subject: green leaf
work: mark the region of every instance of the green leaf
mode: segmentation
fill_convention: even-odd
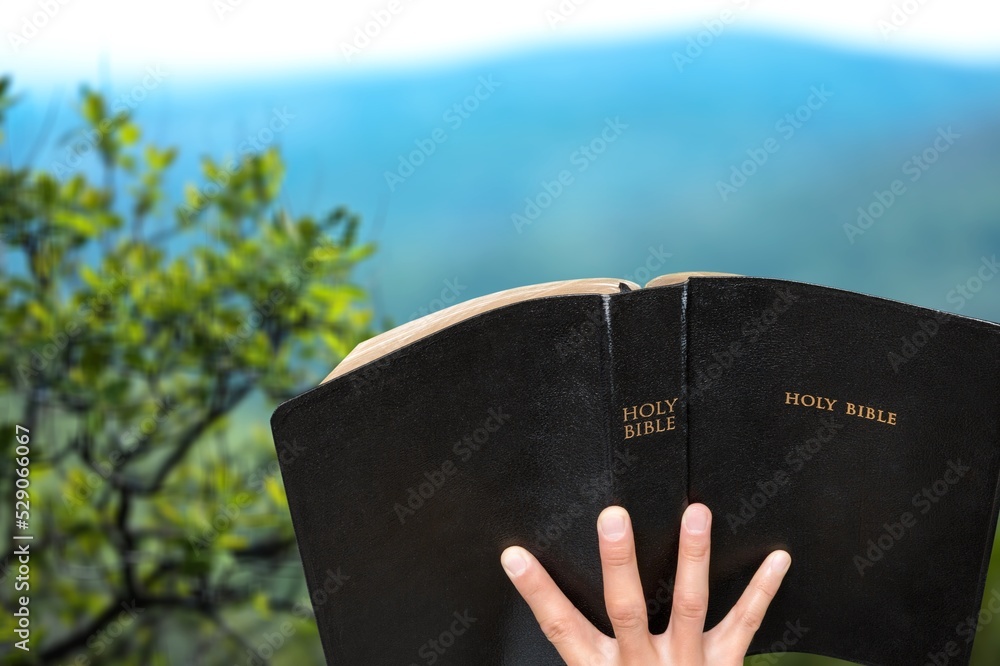
[[[177,161],[178,149],[142,145],[142,127],[125,112],[116,113],[100,93],[84,88],[78,99],[85,132],[97,131],[101,170],[17,169],[0,160],[0,220],[5,244],[27,257],[12,270],[0,269],[0,317],[10,345],[0,345],[0,390],[12,406],[10,421],[24,412],[28,395],[42,395],[38,444],[50,452],[31,477],[38,504],[37,540],[47,544],[32,561],[33,577],[51,584],[32,586],[32,603],[47,611],[34,634],[39,652],[83,628],[100,637],[107,626],[88,627],[128,592],[123,567],[130,557],[142,554],[133,570],[138,589],[149,595],[202,604],[205,598],[242,632],[265,612],[277,615],[302,596],[304,579],[255,591],[237,582],[216,597],[199,596],[218,586],[254,578],[258,571],[301,570],[296,552],[237,553],[249,545],[285,539],[292,533],[281,478],[273,474],[251,487],[247,472],[275,463],[263,402],[299,392],[312,382],[303,369],[311,357],[328,363],[371,333],[367,293],[350,282],[356,262],[370,255],[373,246],[355,245],[357,218],[344,207],[292,217],[278,202],[285,169],[277,148],[237,160],[206,157],[202,167],[216,182],[200,179],[182,192],[164,191],[165,171]],[[137,666],[143,655],[157,654],[179,628],[205,636],[216,630],[199,614],[178,616],[183,603],[143,617],[143,623],[116,637],[106,659]],[[281,658],[291,663],[313,663],[322,657],[314,627],[304,621]],[[243,663],[239,642],[218,641],[203,655],[182,651],[177,662]],[[12,103],[10,78],[0,76],[0,120]],[[67,563],[94,568],[93,578],[67,576]],[[233,513],[230,506],[249,491],[253,498]],[[126,497],[123,487],[156,489]],[[194,544],[208,529],[211,537],[203,548]],[[127,520],[120,522],[121,508],[129,501]]]
[[[133,123],[129,122],[125,122],[119,130],[119,137],[123,145],[127,146],[135,144],[140,139],[141,133],[139,127]]]
[[[98,231],[98,226],[95,222],[94,218],[69,210],[62,210],[55,213],[53,217],[53,221],[55,225],[88,237],[96,235]]]

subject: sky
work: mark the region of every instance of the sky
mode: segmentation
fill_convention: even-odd
[[[924,55],[936,58],[1000,62],[1000,4],[992,0],[839,0],[835,2],[805,2],[801,0],[723,0],[714,2],[627,0],[509,0],[487,3],[458,0],[367,0],[363,2],[318,3],[312,0],[178,0],[156,3],[127,0],[3,0],[0,12],[0,69],[39,80],[91,78],[111,66],[118,75],[157,66],[188,77],[250,76],[305,69],[344,70],[407,66],[565,40],[590,41],[674,30],[688,32],[692,39],[711,40],[711,33],[738,26],[863,48]]]

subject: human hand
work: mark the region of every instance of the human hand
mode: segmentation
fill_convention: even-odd
[[[528,604],[543,631],[569,666],[741,666],[752,639],[791,562],[788,552],[778,550],[768,556],[737,603],[717,626],[706,632],[704,628],[708,604],[711,513],[703,504],[691,504],[683,514],[678,560],[669,625],[664,633],[655,636],[649,633],[645,599],[638,571],[630,517],[622,507],[610,506],[599,515],[598,528],[606,608],[616,637],[610,638],[593,626],[565,596],[537,560],[523,548],[515,546],[506,549],[501,556],[501,562],[516,588]]]

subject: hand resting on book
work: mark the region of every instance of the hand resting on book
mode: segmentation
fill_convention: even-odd
[[[537,560],[526,550],[517,546],[506,549],[501,556],[502,565],[515,586],[530,607],[542,630],[569,666],[741,666],[752,639],[791,562],[788,553],[778,550],[768,556],[735,606],[717,626],[706,632],[704,628],[708,603],[711,511],[703,504],[691,504],[683,515],[678,560],[669,626],[663,634],[651,635],[648,628],[645,600],[639,576],[630,517],[622,507],[607,507],[598,518],[598,528],[606,607],[616,638],[608,637],[593,626],[565,596]]]

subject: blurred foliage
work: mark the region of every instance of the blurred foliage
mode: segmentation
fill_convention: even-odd
[[[162,183],[178,151],[142,142],[142,130],[128,113],[111,113],[101,94],[83,89],[80,108],[83,124],[72,143],[94,164],[74,173],[52,173],[30,167],[0,166],[0,232],[5,254],[0,269],[0,391],[5,405],[0,420],[0,497],[13,498],[15,424],[31,430],[31,523],[30,596],[32,651],[12,649],[15,562],[11,551],[3,553],[0,663],[8,664],[172,664],[317,663],[322,659],[266,418],[268,407],[314,384],[316,359],[337,359],[373,333],[366,293],[350,282],[353,270],[374,248],[357,240],[358,218],[341,207],[321,217],[292,217],[276,203],[283,177],[282,160],[275,148],[222,161],[203,158],[200,182],[188,184],[179,205],[171,205]],[[0,81],[0,126],[14,101],[9,78]],[[11,545],[15,529],[7,510],[0,519],[2,543]]]
[[[263,423],[269,406],[306,388],[315,376],[309,364],[339,358],[374,332],[365,293],[350,282],[353,269],[375,249],[357,241],[358,218],[341,208],[321,217],[292,217],[277,204],[284,168],[276,149],[224,160],[203,159],[200,182],[188,184],[179,204],[171,205],[162,183],[178,151],[143,143],[141,129],[127,113],[111,113],[102,95],[84,89],[80,107],[83,124],[69,144],[94,164],[88,172],[0,165],[0,326],[3,338],[0,348],[0,457],[12,461],[15,424],[31,432],[31,565],[31,653],[11,648],[17,564],[11,547],[0,562],[0,664],[95,664],[307,664],[323,662],[270,435]],[[1000,598],[1000,567],[991,568],[974,664],[996,663],[1000,634],[990,602]],[[795,653],[747,658],[748,665],[832,666],[846,662]],[[0,128],[14,102],[9,79],[0,79]],[[14,466],[0,464],[0,497],[13,497]],[[9,545],[16,530],[8,510],[0,513],[0,538]]]

